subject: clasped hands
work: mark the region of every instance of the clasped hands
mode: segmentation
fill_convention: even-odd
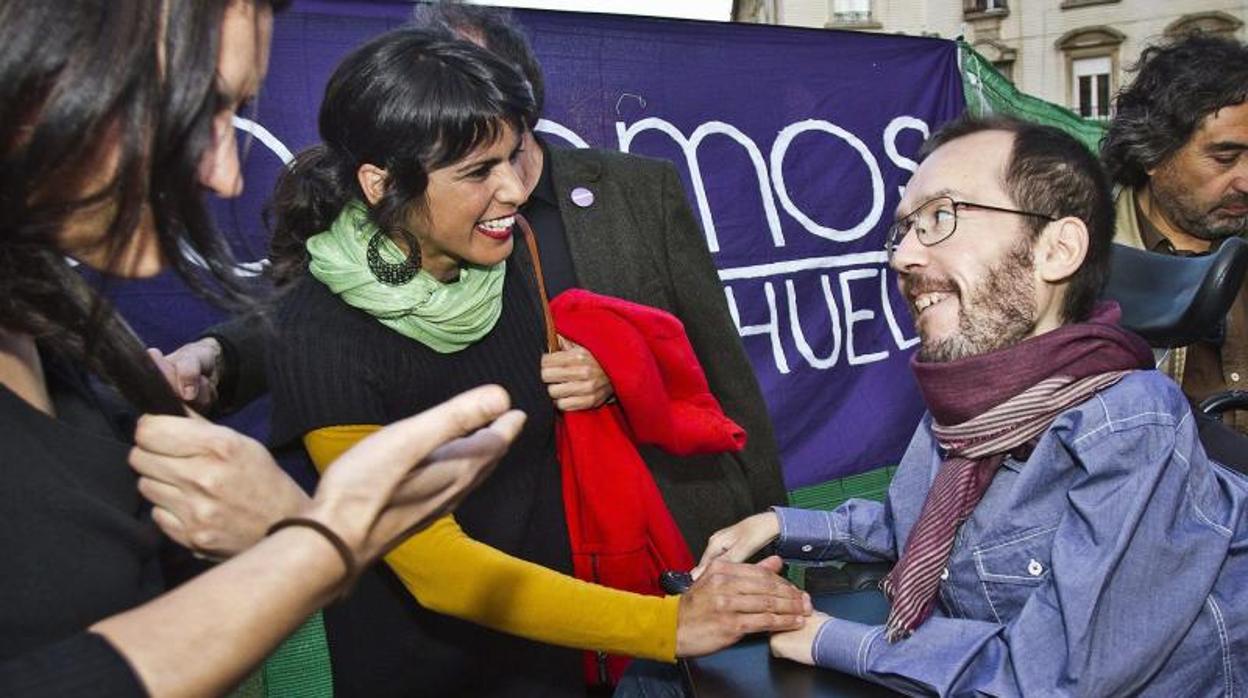
[[[682,657],[708,654],[733,644],[749,633],[774,632],[773,638],[783,638],[802,632],[813,609],[808,595],[778,576],[782,563],[778,557],[771,557],[755,565],[743,564],[745,560],[765,544],[766,540],[743,555],[704,557],[696,572],[695,584],[681,597],[678,619],[676,654]],[[609,378],[593,355],[585,348],[560,335],[559,351],[542,355],[541,375],[557,408],[563,411],[587,410],[601,406],[615,394]]]
[[[506,410],[506,394],[496,387],[478,388],[421,414],[385,428],[351,448],[329,468],[312,500],[274,463],[266,448],[251,438],[196,417],[144,416],[140,421],[130,459],[139,476],[139,490],[153,505],[152,518],[169,537],[201,556],[221,558],[231,556],[255,544],[274,521],[292,515],[313,516],[347,539],[361,565],[376,559],[422,525],[446,513],[485,475],[522,428],[523,414]],[[739,548],[712,559],[704,558],[693,586],[679,600],[676,655],[701,656],[729,646],[751,632],[777,632],[776,639],[802,631],[812,610],[809,596],[778,576],[782,561],[775,556],[755,565],[745,564]]]
[[[768,511],[748,517],[733,525],[718,531],[710,537],[702,558],[692,572],[696,581],[715,569],[716,564],[739,563],[749,558],[780,535],[779,517],[773,512]],[[772,631],[770,646],[773,655],[810,665],[814,664],[812,648],[814,641],[823,623],[831,617],[818,611],[808,611],[809,618],[802,624],[793,628],[779,628]],[[775,570],[779,571],[779,557],[766,558],[760,565],[774,561]]]

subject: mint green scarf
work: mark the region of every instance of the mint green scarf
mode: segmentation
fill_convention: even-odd
[[[489,267],[466,265],[461,267],[458,281],[443,284],[422,268],[410,282],[400,286],[387,286],[376,279],[369,270],[366,255],[367,246],[377,227],[368,219],[366,210],[360,202],[352,201],[345,207],[329,229],[309,238],[305,245],[311,259],[309,267],[311,274],[349,305],[367,312],[388,327],[441,353],[460,351],[478,341],[493,328],[501,313],[505,263]],[[387,236],[381,246],[381,256],[389,262],[404,259],[401,251]]]

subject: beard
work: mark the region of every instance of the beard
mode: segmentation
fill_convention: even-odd
[[[954,334],[940,339],[925,337],[921,329],[918,359],[925,362],[946,362],[986,353],[1014,345],[1032,334],[1035,328],[1037,311],[1033,274],[1032,240],[1027,236],[1006,254],[1001,263],[990,270],[988,276],[964,295],[959,294],[958,328]],[[916,279],[909,285],[939,287],[939,281]]]
[[[1217,210],[1224,207],[1248,205],[1248,195],[1240,193],[1227,195],[1209,207],[1196,199],[1191,190],[1183,186],[1176,178],[1159,170],[1149,183],[1154,204],[1160,208],[1167,219],[1181,230],[1200,239],[1213,241],[1248,234],[1248,215],[1233,216],[1225,213],[1219,214]]]

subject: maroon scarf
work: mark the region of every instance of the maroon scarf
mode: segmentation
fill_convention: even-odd
[[[880,584],[892,603],[887,630],[890,641],[907,636],[932,614],[941,571],[947,563],[958,527],[971,515],[1007,454],[1044,433],[1057,415],[1118,381],[1131,370],[1153,368],[1153,354],[1143,339],[1117,325],[1121,312],[1115,303],[1100,304],[1087,322],[1067,325],[1002,350],[949,362],[929,363],[911,360],[923,397],[934,418],[933,431],[946,454],[896,566]]]

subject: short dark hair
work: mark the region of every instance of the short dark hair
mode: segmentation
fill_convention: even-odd
[[[1115,116],[1101,144],[1102,159],[1113,182],[1128,186],[1141,186],[1148,181],[1148,171],[1163,163],[1187,143],[1205,117],[1225,107],[1238,105],[1248,101],[1248,46],[1236,40],[1194,33],[1169,44],[1146,47],[1134,69],[1137,74],[1132,84],[1117,95]]]
[[[1083,263],[1071,278],[1062,309],[1064,322],[1080,322],[1089,317],[1108,277],[1111,245],[1114,233],[1114,209],[1110,185],[1096,156],[1075,138],[1057,128],[1008,117],[996,116],[984,118],[965,118],[954,121],[937,131],[925,144],[922,151],[923,158],[949,142],[983,131],[1004,131],[1014,135],[1014,145],[1004,173],[1003,188],[1021,209],[1046,214],[1054,218],[1075,217],[1085,222],[1089,235],[1088,250]],[[1047,224],[1042,218],[1028,218],[1032,233],[1036,237]]]
[[[457,162],[480,146],[494,143],[506,125],[519,133],[536,116],[529,85],[515,67],[477,44],[447,38],[446,33],[407,26],[389,31],[351,52],[335,70],[327,84],[317,124],[323,142],[300,153],[279,179],[271,208],[276,218],[271,246],[274,279],[282,285],[301,277],[307,263],[306,239],[327,229],[351,200],[366,201],[355,174],[362,164],[373,164],[388,171],[385,193],[367,212],[379,229],[397,232],[416,250],[418,243],[406,228],[407,213],[423,204],[431,171]]]
[[[544,79],[540,65],[524,32],[516,26],[512,13],[508,10],[491,6],[469,4],[456,0],[444,0],[430,4],[419,5],[413,12],[412,24],[421,28],[442,29],[461,39],[477,43],[520,70],[531,86],[538,116],[542,113],[544,106]]]

